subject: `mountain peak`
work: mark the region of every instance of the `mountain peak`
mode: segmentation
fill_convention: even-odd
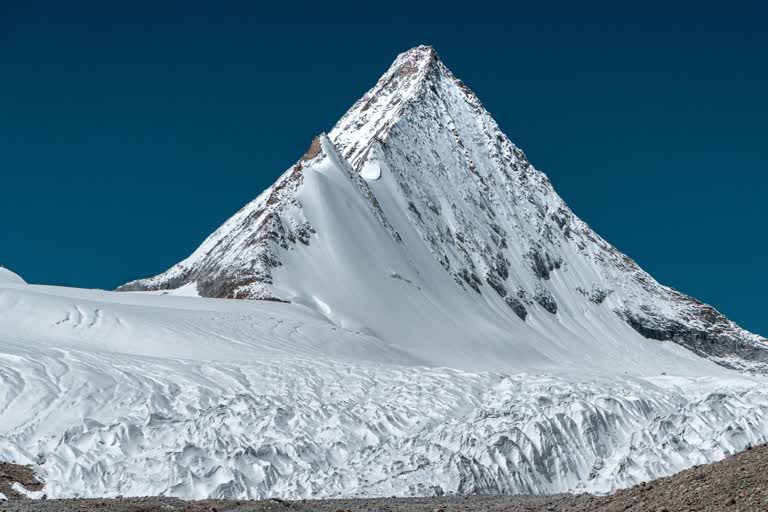
[[[442,63],[433,47],[421,45],[399,54],[392,64],[376,83],[339,121],[330,133],[330,137],[343,155],[356,169],[360,169],[374,143],[385,138],[388,130],[399,118],[405,107],[425,90],[424,83],[430,79],[441,75],[452,76]]]
[[[189,257],[159,276],[130,283],[123,290],[192,289],[202,296],[281,300],[305,305],[342,328],[371,333],[426,361],[439,352],[444,366],[464,367],[477,357],[486,365],[523,369],[548,368],[564,360],[580,367],[587,346],[609,358],[608,348],[649,339],[671,341],[724,366],[768,373],[768,340],[745,331],[711,307],[661,285],[592,230],[571,211],[549,182],[508,139],[474,94],[444,66],[431,46],[420,46],[399,54],[385,74],[341,119],[330,133],[316,140],[305,155],[268,189],[219,228]],[[509,347],[515,347],[516,358],[508,359]],[[473,321],[456,322],[458,314]]]
[[[399,54],[384,76],[392,74],[405,74],[416,73],[427,68],[431,65],[440,62],[438,55],[432,46],[424,45],[420,45]]]

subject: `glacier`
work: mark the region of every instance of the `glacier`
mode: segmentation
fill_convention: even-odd
[[[340,328],[309,307],[292,304],[200,298],[148,293],[121,293],[0,282],[0,459],[33,465],[46,483],[43,493],[50,497],[82,497],[166,495],[188,498],[317,498],[321,497],[506,493],[604,492],[673,473],[696,464],[714,461],[754,444],[768,441],[768,390],[763,377],[725,369],[673,343],[645,340],[612,360],[594,356],[593,364],[554,371],[532,367],[527,372],[472,371],[450,368],[411,355],[364,332]]]
[[[712,461],[768,439],[768,340],[739,327],[710,306],[660,284],[573,214],[551,184],[504,135],[474,93],[445,67],[432,47],[420,46],[399,55],[388,72],[326,133],[316,136],[306,153],[270,187],[216,230],[186,259],[157,276],[136,280],[112,291],[33,285],[0,267],[0,460],[33,465],[44,480],[47,497],[168,495],[186,498],[310,498],[359,496],[587,492],[608,492]]]

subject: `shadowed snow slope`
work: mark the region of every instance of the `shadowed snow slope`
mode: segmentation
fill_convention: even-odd
[[[765,339],[741,329],[707,305],[660,285],[573,215],[548,182],[505,137],[471,91],[445,68],[430,47],[419,47],[400,55],[382,79],[325,135],[317,136],[304,156],[269,188],[225,223],[188,258],[159,276],[126,284],[121,293],[28,285],[0,277],[0,459],[37,465],[49,496],[99,496],[165,494],[187,497],[298,497],[588,491],[607,491],[718,459],[751,443],[768,441]]]

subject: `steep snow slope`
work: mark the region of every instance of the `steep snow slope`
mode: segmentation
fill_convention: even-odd
[[[749,444],[768,441],[768,389],[764,378],[741,375],[701,358],[676,345],[637,338],[615,362],[591,353],[591,366],[550,372],[534,369],[524,373],[470,372],[436,366],[440,353],[422,360],[365,333],[339,328],[311,309],[297,304],[179,297],[154,293],[120,293],[3,283],[0,287],[0,459],[33,464],[46,480],[45,493],[51,497],[165,494],[184,497],[287,497],[425,495],[444,493],[557,492],[572,490],[606,491],[718,459]]]
[[[271,187],[220,227],[188,258],[159,276],[129,283],[122,290],[169,290],[193,287],[203,296],[285,300],[309,306],[339,326],[368,332],[419,358],[441,353],[440,364],[469,369],[559,367],[594,357],[612,357],[643,338],[670,340],[726,366],[755,371],[768,369],[768,341],[744,330],[711,307],[660,284],[595,233],[569,210],[543,173],[536,170],[502,132],[474,94],[445,67],[430,47],[417,47],[399,56],[379,82],[344,115],[328,136],[317,137],[306,154]]]

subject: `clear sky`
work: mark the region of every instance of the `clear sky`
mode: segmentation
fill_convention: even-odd
[[[549,178],[575,212],[662,282],[710,303],[749,329],[768,335],[766,251],[768,247],[766,196],[768,185],[768,43],[765,2],[516,2],[278,2],[267,8],[256,2],[44,2],[0,0],[0,262],[34,283],[106,288],[160,272],[187,255],[224,220],[269,185],[302,154],[313,136],[330,127],[384,73],[396,54],[418,44],[432,44],[448,67],[474,89],[504,131]]]

